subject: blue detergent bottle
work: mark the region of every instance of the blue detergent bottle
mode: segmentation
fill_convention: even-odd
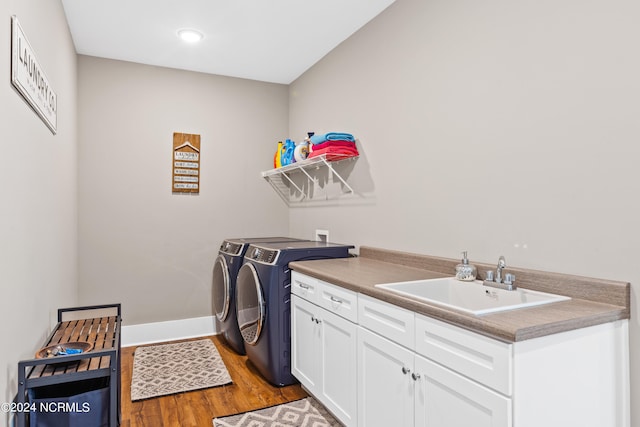
[[[284,142],[283,152],[281,160],[282,166],[285,166],[295,162],[294,156],[295,146],[295,142],[290,139],[286,139],[285,144]]]

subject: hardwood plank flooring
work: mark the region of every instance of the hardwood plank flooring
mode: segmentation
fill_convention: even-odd
[[[136,347],[124,347],[121,352],[122,374],[122,414],[121,427],[212,427],[212,418],[225,416],[271,406],[308,396],[299,384],[282,387],[272,386],[261,376],[245,356],[237,355],[226,343],[223,338],[216,336],[196,338],[191,340],[207,338],[212,340],[224,360],[233,382],[229,385],[132,402],[130,393],[133,364],[133,355]]]

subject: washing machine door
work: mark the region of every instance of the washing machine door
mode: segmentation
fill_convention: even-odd
[[[229,271],[228,265],[225,257],[221,255],[218,255],[213,268],[212,288],[213,296],[213,303],[216,316],[220,321],[224,321],[228,316],[230,307],[231,293]]]
[[[264,322],[266,312],[265,307],[265,302],[259,278],[255,268],[253,264],[247,263],[240,268],[236,281],[236,298],[237,318],[240,331],[243,338],[246,343],[252,345],[256,343],[260,336]]]

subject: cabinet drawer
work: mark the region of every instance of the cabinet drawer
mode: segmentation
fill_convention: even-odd
[[[356,323],[358,314],[357,309],[357,293],[319,280],[317,291],[317,304],[325,309],[342,317],[352,322]]]
[[[359,293],[358,298],[358,324],[412,350],[414,349],[415,343],[415,316],[413,312],[382,301]]]
[[[503,343],[443,322],[417,314],[416,319],[416,331],[415,346],[416,352],[450,369],[508,396],[512,396],[512,344]]]
[[[301,297],[313,303],[317,303],[317,292],[320,280],[303,274],[292,270],[291,277],[291,291],[292,293]]]

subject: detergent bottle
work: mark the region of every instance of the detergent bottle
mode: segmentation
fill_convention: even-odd
[[[286,166],[294,162],[295,162],[294,155],[295,145],[294,141],[290,139],[286,139],[285,143],[282,150],[281,161],[281,166]]]
[[[274,157],[274,168],[280,168],[282,165],[281,161],[282,159],[283,144],[281,140],[278,143],[277,150]]]
[[[305,137],[305,140],[295,147],[294,154],[294,159],[296,162],[300,162],[306,159],[309,153],[309,149],[310,141],[308,141]]]

